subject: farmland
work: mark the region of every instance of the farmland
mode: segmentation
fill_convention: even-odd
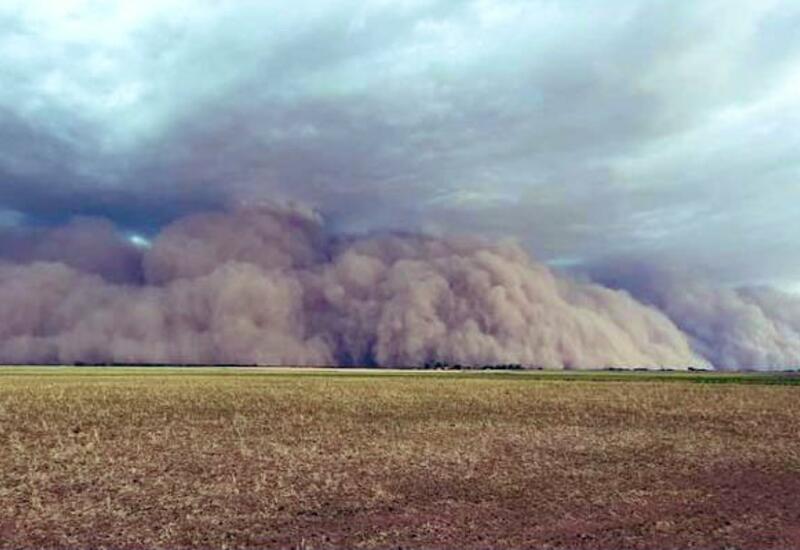
[[[797,376],[699,373],[399,372],[255,369],[80,368],[8,367],[0,369],[0,548],[209,548],[433,548],[800,548],[800,388]]]

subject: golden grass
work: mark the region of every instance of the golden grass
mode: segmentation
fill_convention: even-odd
[[[531,377],[326,376],[322,374],[165,372],[152,370],[110,373],[3,371],[0,381],[0,547],[141,548],[219,547],[471,547],[632,548],[693,547],[780,548],[794,542],[800,520],[800,447],[797,387],[635,382],[562,381]]]

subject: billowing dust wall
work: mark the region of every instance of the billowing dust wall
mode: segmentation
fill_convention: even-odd
[[[4,233],[0,239],[0,360],[7,362],[121,362],[416,366],[439,360],[466,366],[513,363],[551,368],[654,367],[682,368],[714,365],[721,368],[770,368],[786,366],[799,355],[800,305],[771,290],[723,290],[656,274],[605,277],[618,290],[561,276],[533,259],[516,245],[465,238],[436,238],[413,234],[392,234],[346,237],[331,234],[317,214],[299,206],[266,206],[187,216],[164,228],[148,247],[133,247],[105,220],[80,219],[57,229]]]

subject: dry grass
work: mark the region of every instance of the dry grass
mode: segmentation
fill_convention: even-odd
[[[0,370],[0,548],[350,547],[585,548],[800,548],[800,448],[797,387],[644,382],[563,381],[540,376],[331,376],[310,374],[173,371],[47,371],[46,375]]]

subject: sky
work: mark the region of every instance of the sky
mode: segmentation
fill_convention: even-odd
[[[180,1],[5,0],[0,7],[0,227],[56,226],[75,216],[104,216],[141,245],[164,225],[187,214],[262,201],[295,201],[314,207],[338,231],[420,230],[433,234],[469,234],[514,240],[540,260],[571,270],[624,257],[683,266],[722,284],[767,283],[800,291],[800,32],[800,3],[791,0],[593,1],[561,0],[437,1],[433,0],[313,1]]]

